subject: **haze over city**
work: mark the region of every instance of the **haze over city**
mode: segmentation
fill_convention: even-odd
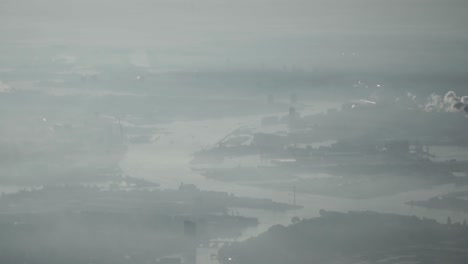
[[[140,263],[181,264],[380,263],[464,263],[468,262],[468,16],[468,1],[458,0],[311,0],[241,0],[237,1],[215,0],[112,0],[1,0],[0,5],[0,263]]]

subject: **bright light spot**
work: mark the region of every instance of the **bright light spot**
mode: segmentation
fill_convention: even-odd
[[[230,261],[233,259],[230,257],[227,259]]]
[[[379,84],[377,84],[377,87],[381,87],[381,85]]]

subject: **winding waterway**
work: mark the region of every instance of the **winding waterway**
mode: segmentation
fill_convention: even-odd
[[[159,136],[159,140],[150,144],[143,144],[131,145],[120,165],[125,174],[153,181],[160,184],[162,188],[176,188],[182,183],[193,183],[203,190],[211,190],[227,192],[240,196],[245,196],[257,198],[270,198],[276,201],[291,203],[293,199],[292,191],[278,191],[252,187],[233,183],[219,182],[207,179],[191,169],[191,154],[196,151],[209,146],[240,126],[259,124],[260,116],[247,116],[243,117],[209,120],[176,122],[163,126],[170,134]],[[297,203],[305,208],[284,213],[256,210],[239,209],[240,214],[257,217],[260,222],[259,226],[247,230],[237,239],[242,240],[259,234],[275,224],[289,224],[292,217],[308,218],[318,216],[320,209],[341,211],[358,210],[370,210],[380,212],[394,213],[432,218],[444,222],[449,215],[453,221],[462,221],[468,218],[468,214],[426,209],[409,206],[404,203],[413,200],[423,200],[438,195],[457,190],[466,189],[466,187],[457,187],[450,184],[427,189],[368,199],[348,199],[298,193],[295,198]]]

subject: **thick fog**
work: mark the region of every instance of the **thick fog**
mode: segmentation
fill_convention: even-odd
[[[468,19],[468,1],[458,0],[309,0],[241,0],[237,1],[217,0],[94,0],[1,0],[0,11],[0,263],[113,263],[208,264],[359,263],[468,263]]]

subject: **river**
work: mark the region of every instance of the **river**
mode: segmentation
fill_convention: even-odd
[[[279,202],[292,203],[293,199],[292,192],[270,190],[241,185],[234,183],[219,182],[207,179],[191,169],[191,153],[209,146],[237,128],[242,126],[259,124],[261,116],[255,115],[241,117],[196,121],[173,122],[164,126],[165,130],[171,133],[159,136],[159,140],[150,144],[140,144],[130,145],[127,153],[119,166],[125,174],[135,177],[147,179],[160,184],[162,188],[176,188],[182,183],[193,183],[203,190],[211,190],[227,192],[240,196],[259,198],[270,198]],[[258,218],[260,222],[258,227],[247,229],[237,240],[243,240],[265,231],[274,224],[289,224],[292,217],[309,218],[318,216],[320,209],[341,211],[358,210],[370,210],[379,212],[394,213],[432,218],[444,222],[449,215],[453,221],[462,221],[468,218],[468,214],[426,209],[407,205],[404,203],[413,200],[421,200],[457,190],[466,189],[466,187],[457,187],[450,184],[427,189],[368,199],[348,199],[297,193],[296,198],[297,203],[305,208],[284,213],[256,210],[238,209],[241,214]]]

